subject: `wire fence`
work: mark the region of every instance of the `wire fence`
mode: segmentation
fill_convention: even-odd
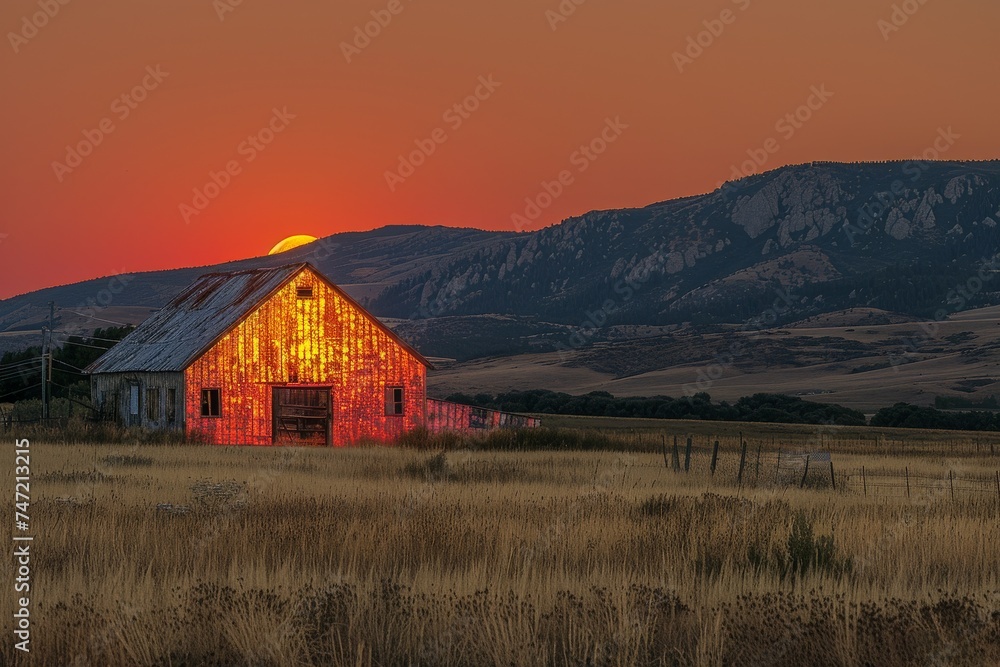
[[[661,447],[664,468],[679,474],[689,473],[707,475],[722,482],[744,487],[794,487],[826,490],[867,497],[892,497],[924,500],[931,498],[954,500],[973,497],[995,497],[1000,504],[1000,469],[992,473],[963,471],[961,467],[938,474],[914,471],[909,468],[862,467],[838,469],[833,455],[827,451],[764,451],[762,445],[751,446],[744,441],[737,449],[721,448],[718,439],[708,446],[694,444],[691,437],[680,443],[676,437],[670,445],[664,437]]]

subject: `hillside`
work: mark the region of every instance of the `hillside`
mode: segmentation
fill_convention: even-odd
[[[876,400],[878,386],[920,402],[989,373],[993,310],[975,310],[1000,304],[1000,285],[992,259],[1000,247],[1000,162],[818,163],[786,167],[731,183],[714,192],[630,209],[592,212],[531,233],[411,226],[338,234],[278,256],[254,258],[217,266],[135,274],[121,279],[105,278],[39,291],[0,301],[0,350],[21,348],[33,339],[54,300],[59,331],[83,331],[112,322],[140,322],[203,272],[310,261],[429,356],[457,359],[460,364],[437,375],[442,387],[504,389],[511,383],[578,390],[590,387],[633,393],[678,393],[680,385],[692,382],[692,369],[721,357],[741,337],[753,336],[752,353],[726,365],[735,374],[713,383],[713,391],[740,395],[762,389],[801,394],[832,392],[826,399],[867,406]],[[905,341],[920,335],[921,321],[948,319],[941,329],[957,336],[972,313],[987,314],[976,323],[974,337],[942,338],[912,351]]]

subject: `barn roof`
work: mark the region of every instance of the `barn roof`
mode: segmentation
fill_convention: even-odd
[[[432,368],[427,360],[308,263],[301,263],[272,268],[256,269],[224,273],[210,273],[202,276],[163,308],[154,314],[86,369],[90,373],[151,372],[181,372],[208,350],[214,343],[249,315],[268,298],[302,271],[308,269],[354,306],[366,314],[389,336],[427,367]]]

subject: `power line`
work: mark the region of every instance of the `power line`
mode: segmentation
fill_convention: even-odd
[[[81,373],[81,374],[85,374],[85,369],[80,368],[68,363],[58,359],[52,359],[53,363],[57,363],[70,368]]]
[[[60,309],[66,311],[79,316],[87,317],[91,319],[121,326],[132,326],[132,325],[125,323],[109,320],[82,313],[64,308]]]
[[[42,386],[41,382],[34,385],[21,389],[16,390],[2,395],[0,395],[0,398],[2,398],[23,392],[29,391],[37,388]]]
[[[63,345],[73,345],[106,351],[108,351],[109,348],[99,346],[91,345],[84,343],[76,342],[67,340],[60,343]]]
[[[26,360],[23,360],[19,362],[7,364],[0,365],[0,372],[5,370],[32,363],[41,359],[43,357],[37,357]]]
[[[78,333],[61,330],[53,330],[54,333],[58,333],[65,334],[72,336],[78,336],[86,340],[95,341],[100,341],[116,343],[122,339],[110,339],[86,335],[82,335]]]

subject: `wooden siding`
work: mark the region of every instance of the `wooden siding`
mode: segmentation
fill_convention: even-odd
[[[307,268],[253,311],[189,366],[184,374],[188,434],[221,444],[272,444],[272,386],[330,386],[333,406],[332,444],[338,447],[367,440],[383,442],[426,422],[425,392],[426,366],[388,334],[381,325]],[[211,388],[221,389],[221,416],[201,417],[201,390]],[[404,388],[404,415],[386,415],[386,388]],[[299,298],[297,288],[306,284],[312,285],[312,298]]]
[[[451,431],[456,432],[478,432],[500,428],[533,428],[540,425],[540,420],[536,418],[435,399],[427,399],[427,429],[433,432]]]
[[[163,373],[133,372],[131,373],[99,373],[91,376],[91,393],[92,401],[103,418],[116,421],[124,425],[139,426],[151,429],[184,429],[185,406],[184,391],[184,378],[182,373]],[[154,413],[158,418],[150,419],[149,389],[155,389],[157,403]],[[132,386],[137,387],[137,414],[132,416],[130,408]],[[174,417],[171,422],[168,413],[168,392],[174,390]]]

